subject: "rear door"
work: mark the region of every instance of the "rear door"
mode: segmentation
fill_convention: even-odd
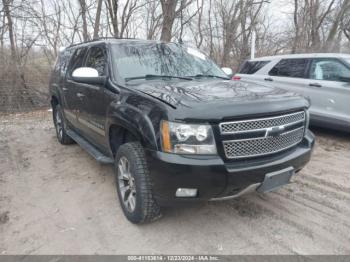
[[[350,83],[344,79],[350,77],[350,67],[344,62],[336,58],[314,58],[311,63],[309,73],[308,87],[310,96],[312,103],[312,109],[311,114],[323,118],[329,118],[335,120],[345,121],[350,123]]]

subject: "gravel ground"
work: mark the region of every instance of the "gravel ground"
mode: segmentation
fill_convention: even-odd
[[[314,129],[317,136],[317,143],[312,160],[304,170],[294,177],[291,184],[275,192],[267,194],[251,194],[231,201],[202,203],[194,206],[168,208],[163,210],[163,218],[151,224],[137,226],[130,223],[125,219],[116,197],[112,167],[100,165],[77,145],[63,146],[57,143],[49,112],[37,112],[29,114],[1,116],[0,124],[0,254],[303,254],[350,254],[350,134]]]

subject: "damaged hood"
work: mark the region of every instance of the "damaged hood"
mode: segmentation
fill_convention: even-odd
[[[309,107],[309,102],[301,96],[289,91],[261,84],[256,82],[223,80],[219,79],[204,78],[199,80],[167,80],[161,80],[133,81],[132,85],[128,82],[128,86],[150,96],[151,96],[169,105],[174,109],[169,116],[170,120],[202,121],[217,122],[227,119],[231,119],[254,115],[255,116],[288,111]]]
[[[180,106],[189,107],[195,107],[200,104],[223,103],[230,103],[260,101],[269,101],[300,97],[294,93],[289,91],[260,84],[255,82],[241,81],[237,81],[214,79],[205,79],[189,81],[178,81],[150,80],[144,81],[140,84],[133,84],[131,87],[165,102],[176,108]]]

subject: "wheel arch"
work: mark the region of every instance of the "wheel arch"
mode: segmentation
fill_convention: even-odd
[[[137,115],[128,113],[129,117],[125,116],[126,111],[120,110],[119,112],[115,112],[108,117],[107,126],[108,124],[107,133],[108,143],[110,151],[114,156],[121,145],[128,142],[139,141],[143,147],[153,150],[157,150],[158,146],[157,145],[156,135],[152,123],[146,116],[139,113]]]
[[[108,131],[108,142],[109,148],[114,158],[120,146],[126,143],[131,142],[138,141],[142,143],[142,138],[136,133],[122,126],[115,123],[113,123],[109,126]]]
[[[56,106],[56,105],[60,104],[58,97],[54,94],[52,95],[51,96],[51,101],[50,102],[52,107]]]

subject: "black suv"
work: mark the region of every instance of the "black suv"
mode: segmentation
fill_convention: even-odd
[[[309,101],[291,92],[257,84],[253,82],[231,81],[215,63],[196,49],[179,44],[153,41],[122,39],[102,39],[68,47],[60,54],[51,77],[50,89],[53,118],[60,144],[70,144],[76,142],[102,163],[114,163],[115,168],[117,189],[121,206],[127,218],[134,223],[148,222],[160,216],[160,206],[181,201],[231,199],[249,191],[268,192],[288,183],[292,175],[301,170],[310,159],[315,138],[308,128],[308,113]]]

